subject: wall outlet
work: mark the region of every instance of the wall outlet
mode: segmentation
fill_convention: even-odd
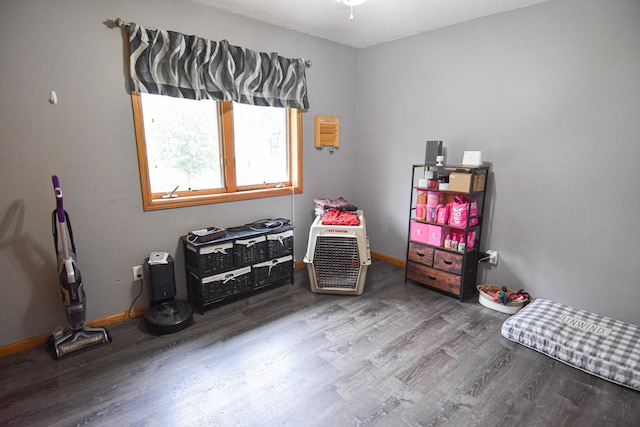
[[[144,278],[143,267],[142,265],[132,266],[133,272],[133,280],[136,281],[141,280]]]
[[[487,250],[486,252],[489,257],[488,262],[493,265],[497,265],[498,261],[498,252],[494,250]]]

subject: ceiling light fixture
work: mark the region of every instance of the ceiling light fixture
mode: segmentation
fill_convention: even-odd
[[[350,21],[351,23],[354,19],[353,12],[353,7],[356,6],[363,4],[366,0],[336,0],[339,2],[345,5],[350,7]]]

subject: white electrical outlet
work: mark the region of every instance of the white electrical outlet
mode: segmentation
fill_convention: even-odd
[[[135,281],[142,280],[144,277],[143,271],[143,267],[142,265],[132,266],[133,270],[133,280]]]
[[[493,265],[497,265],[498,261],[498,252],[494,250],[487,250],[486,252],[489,257],[488,262]]]

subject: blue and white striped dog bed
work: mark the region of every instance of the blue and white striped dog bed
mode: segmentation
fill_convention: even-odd
[[[543,299],[536,300],[505,321],[501,330],[503,337],[540,352],[562,362],[612,382],[640,391],[640,327]]]

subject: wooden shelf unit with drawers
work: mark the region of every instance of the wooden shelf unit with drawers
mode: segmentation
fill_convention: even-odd
[[[485,204],[485,190],[488,178],[489,166],[474,167],[449,165],[422,164],[413,166],[409,232],[408,237],[406,271],[405,280],[454,296],[462,300],[475,294],[478,255],[482,234],[482,221]],[[451,203],[457,195],[469,201],[476,201],[477,213],[473,216],[470,202],[466,212],[467,220],[464,226],[450,225],[448,220],[444,224],[437,221],[435,217],[428,217],[425,209],[418,206],[419,196],[426,193],[437,198],[443,204]],[[435,180],[462,178],[462,188],[458,180],[452,191],[429,187],[424,182],[428,173],[433,173]],[[463,251],[453,250],[444,246],[443,240],[446,235],[460,236],[466,243]],[[476,219],[478,224],[471,225]]]

